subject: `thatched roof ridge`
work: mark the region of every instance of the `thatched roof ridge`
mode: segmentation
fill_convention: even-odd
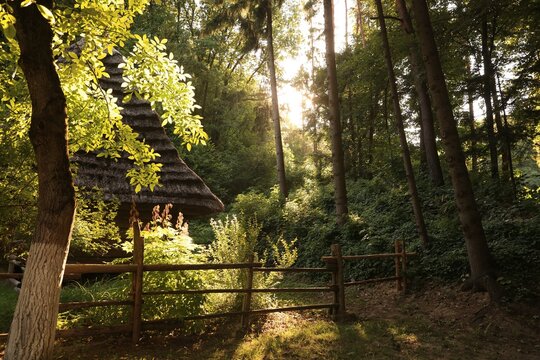
[[[175,209],[187,216],[195,216],[211,214],[222,211],[224,207],[222,203],[211,191],[200,177],[191,170],[179,156],[178,152],[172,142],[163,129],[158,114],[153,111],[148,101],[142,100],[134,97],[127,103],[123,103],[124,93],[121,87],[123,70],[117,66],[124,62],[122,55],[116,51],[111,55],[106,57],[103,61],[110,78],[104,78],[100,80],[100,84],[104,90],[112,89],[114,95],[123,109],[121,112],[124,122],[132,127],[135,132],[161,156],[156,161],[162,164],[160,175],[160,185],[155,188],[153,192],[145,189],[136,195],[126,178],[126,171],[134,166],[125,153],[119,160],[98,158],[92,153],[77,153],[72,160],[78,164],[76,183],[79,187],[93,188],[97,187],[102,190],[106,199],[118,198],[121,203],[121,209],[126,207],[134,201],[140,209],[146,211],[155,205],[171,203]]]

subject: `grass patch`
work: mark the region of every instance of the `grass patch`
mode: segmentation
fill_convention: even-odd
[[[4,282],[0,282],[0,332],[4,333],[8,332],[10,327],[18,297],[18,293],[14,291],[12,286]]]

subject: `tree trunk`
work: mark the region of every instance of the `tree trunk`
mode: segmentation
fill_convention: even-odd
[[[371,83],[370,88],[370,103],[368,115],[368,132],[367,137],[368,141],[367,150],[367,155],[366,174],[370,172],[373,161],[374,134],[375,132],[375,120],[378,102],[378,99],[374,95],[373,89],[373,85]]]
[[[488,291],[492,300],[497,302],[500,298],[500,289],[496,281],[494,268],[482,225],[481,218],[475,199],[459,137],[441,64],[428,12],[428,7],[425,0],[413,0],[413,8],[420,41],[420,45],[427,72],[428,82],[434,105],[441,128],[441,134],[446,154],[459,216],[466,244],[471,273],[470,283],[474,289],[484,289]]]
[[[26,359],[47,359],[51,357],[54,343],[61,283],[68,251],[75,209],[75,197],[67,149],[67,120],[65,99],[53,61],[51,46],[53,34],[49,24],[40,13],[35,5],[20,8],[20,1],[13,6],[16,19],[17,40],[21,51],[19,63],[26,79],[32,103],[30,138],[36,157],[39,189],[37,225],[29,254],[23,283],[11,327],[5,356],[7,360]],[[52,0],[40,2],[47,7],[52,9]]]
[[[497,129],[498,138],[500,142],[501,146],[501,153],[502,157],[501,166],[503,174],[503,178],[508,181],[509,177],[510,168],[509,163],[509,148],[506,137],[504,135],[505,131],[505,127],[502,120],[501,113],[501,108],[497,92],[495,74],[492,61],[491,62],[491,55],[488,59],[489,63],[489,71],[488,71],[490,83],[490,91],[492,96],[494,111],[495,118],[495,122]]]
[[[420,117],[418,122],[420,127],[419,133],[420,143],[419,141],[420,161],[420,168],[422,172],[426,172],[425,171],[427,167],[427,160],[425,143],[424,126],[422,119],[422,111],[420,107],[419,111],[419,115]]]
[[[366,39],[363,16],[362,5],[361,0],[357,0],[357,31],[359,31],[362,43],[362,47],[365,48],[366,46]]]
[[[348,39],[349,35],[348,28],[349,28],[348,19],[348,1],[346,0],[344,0],[345,10],[345,39],[344,37],[345,43],[345,48],[348,49],[349,47]]]
[[[471,163],[473,172],[479,171],[478,170],[477,150],[476,141],[475,114],[474,113],[474,92],[470,81],[467,85],[467,96],[469,111],[468,117],[469,117],[470,138],[471,138],[470,146],[471,156]],[[468,79],[471,80],[472,76],[470,64],[470,60],[467,63],[467,69]]]
[[[425,150],[426,160],[428,167],[431,180],[434,185],[441,186],[444,184],[444,180],[439,157],[437,149],[433,115],[430,99],[421,61],[418,54],[418,49],[415,41],[411,41],[409,49],[409,60],[411,64],[414,80],[414,84],[418,99],[420,111],[420,116],[422,124],[422,132]],[[414,31],[410,15],[404,0],[397,0],[397,6],[398,12],[402,21],[402,27],[405,33],[413,35]]]
[[[514,200],[516,197],[516,183],[514,173],[514,169],[513,165],[511,144],[509,136],[509,127],[508,120],[506,112],[506,103],[502,89],[499,77],[497,73],[497,79],[498,87],[501,98],[501,104],[504,122],[503,127],[503,135],[504,141],[507,146],[507,151],[509,171],[510,178],[512,186]]]
[[[278,97],[274,55],[273,41],[272,8],[272,2],[271,0],[267,7],[267,38],[268,60],[268,65],[272,97],[272,115],[274,127],[274,133],[276,152],[278,179],[281,194],[284,199],[288,196],[288,191],[286,182],[284,157],[281,132]]]
[[[324,0],[324,10],[326,49],[326,56],[328,80],[329,114],[332,149],[332,157],[333,173],[335,192],[335,201],[337,220],[338,224],[344,224],[348,212],[346,186],[345,182],[344,159],[342,141],[342,132],[340,120],[340,113],[337,82],[337,74],[335,57],[334,36],[333,7],[333,0]]]
[[[484,16],[482,23],[481,35],[482,39],[482,55],[484,68],[483,85],[483,95],[486,108],[486,123],[488,139],[488,145],[490,153],[490,161],[491,177],[495,179],[499,179],[498,164],[497,141],[494,131],[494,123],[493,110],[491,98],[489,71],[490,65],[488,43],[488,30],[487,21]]]
[[[429,241],[419,198],[413,169],[406,137],[400,105],[396,79],[393,66],[390,49],[381,0],[375,0],[377,8],[379,22],[381,30],[381,35],[388,74],[392,95],[395,120],[398,129],[402,153],[402,158],[406,174],[409,191],[418,232],[423,246],[427,247]]]

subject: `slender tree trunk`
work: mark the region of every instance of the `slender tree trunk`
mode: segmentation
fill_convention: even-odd
[[[344,0],[345,10],[345,47],[348,48],[349,46],[348,40],[349,34],[348,12],[348,1],[346,0]]]
[[[53,61],[51,47],[53,34],[49,24],[40,13],[35,5],[20,8],[20,1],[13,5],[16,22],[17,39],[21,52],[19,63],[26,79],[32,103],[30,138],[36,157],[38,177],[38,215],[36,228],[29,254],[23,283],[10,330],[5,359],[14,360],[49,359],[52,355],[56,326],[61,282],[68,251],[75,209],[75,198],[67,149],[67,120],[65,99]],[[53,4],[51,0],[40,3],[48,8],[52,8]]]
[[[367,159],[366,174],[370,172],[373,161],[374,134],[375,130],[374,127],[378,101],[373,94],[373,86],[371,83],[370,88],[370,104],[368,116],[368,132]]]
[[[350,86],[347,89],[347,118],[350,136],[350,145],[346,146],[350,155],[350,167],[352,175],[357,173],[357,162],[358,158],[356,153],[355,155],[354,147],[357,137],[357,124],[354,120],[354,115],[353,107],[352,94]]]
[[[334,37],[333,0],[324,0],[325,37],[326,41],[326,56],[328,80],[329,114],[332,149],[332,157],[333,173],[335,192],[335,201],[337,220],[338,224],[343,224],[348,213],[346,183],[345,185],[344,158],[342,140],[342,132],[340,120],[340,113],[337,80],[337,74],[335,56]]]
[[[472,85],[469,80],[469,82],[467,85],[467,96],[469,111],[469,123],[471,143],[471,160],[472,170],[477,173],[478,170],[477,150],[476,141],[476,130],[475,125],[474,102],[474,93]],[[467,69],[468,79],[471,79],[472,77],[470,62],[469,60],[467,63]]]
[[[426,159],[431,180],[434,185],[439,186],[444,185],[444,179],[442,171],[436,143],[436,136],[432,108],[424,73],[423,65],[419,56],[415,39],[409,47],[409,60],[411,64],[414,80],[414,84],[418,99],[420,111],[420,116],[422,124],[421,128],[423,136]],[[408,9],[404,0],[396,0],[399,15],[402,20],[402,27],[405,33],[410,34],[413,38],[414,31],[413,26]]]
[[[399,134],[402,152],[402,157],[406,174],[409,191],[418,232],[423,246],[427,247],[429,241],[416,184],[415,178],[406,137],[400,105],[396,79],[393,66],[389,44],[381,0],[375,0],[378,13],[378,18],[381,30],[381,34],[388,74],[392,94],[394,113]]]
[[[383,115],[385,126],[387,138],[387,144],[389,151],[389,162],[391,162],[392,161],[394,157],[393,152],[392,139],[392,135],[393,131],[391,131],[390,126],[389,118],[388,103],[388,83],[385,87],[384,91],[383,104]]]
[[[420,139],[419,147],[420,153],[420,168],[422,172],[425,172],[426,168],[428,168],[427,163],[426,149],[425,144],[424,125],[422,119],[422,111],[420,107],[419,112],[419,117],[420,115],[419,121],[420,131],[419,135]]]
[[[284,157],[282,141],[277,88],[273,43],[272,6],[272,1],[269,2],[267,9],[267,37],[268,59],[268,64],[272,97],[272,115],[274,127],[274,133],[276,152],[278,179],[281,194],[285,199],[288,195],[288,191],[286,181]]]
[[[502,89],[499,77],[497,73],[497,80],[499,92],[501,96],[501,104],[504,122],[503,127],[503,135],[504,141],[507,146],[508,162],[510,179],[512,184],[513,196],[515,199],[516,195],[516,183],[514,174],[514,170],[512,156],[511,144],[509,134],[509,127],[508,120],[506,112],[506,103]]]
[[[497,140],[494,131],[494,123],[493,110],[491,98],[489,73],[490,65],[488,43],[488,26],[485,17],[482,21],[481,38],[482,36],[482,55],[484,68],[483,85],[483,95],[486,108],[486,123],[488,139],[488,144],[490,155],[490,161],[491,177],[495,179],[499,179],[498,163]]]
[[[425,0],[413,0],[413,8],[420,41],[420,45],[427,72],[428,81],[434,105],[441,128],[441,134],[446,154],[459,216],[466,244],[471,272],[471,279],[468,283],[475,289],[484,289],[488,291],[492,300],[496,301],[500,300],[500,289],[496,281],[494,268],[482,225],[481,218],[475,199],[459,137],[441,64],[433,33],[427,5]]]
[[[363,17],[364,15],[362,9],[362,4],[361,0],[357,0],[357,31],[359,31],[362,43],[362,47],[364,48],[366,47],[366,43],[365,26]]]
[[[506,180],[509,179],[509,149],[508,144],[504,135],[505,129],[501,116],[501,112],[502,112],[497,92],[495,74],[492,61],[491,62],[491,55],[488,59],[489,63],[489,67],[490,91],[492,96],[494,111],[495,118],[495,122],[497,129],[498,138],[500,142],[501,146],[501,153],[502,157],[501,166],[503,174],[503,178]]]

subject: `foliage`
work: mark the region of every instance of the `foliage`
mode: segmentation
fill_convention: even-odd
[[[174,226],[171,221],[170,210],[172,206],[167,205],[161,213],[159,207],[155,207],[152,220],[141,233],[145,242],[144,263],[149,264],[168,263],[166,264],[200,263],[205,261],[201,248],[193,243],[187,232],[187,225],[180,214]],[[145,297],[143,309],[143,320],[149,320],[162,319],[166,318],[177,319],[190,315],[196,315],[202,313],[206,300],[204,295],[158,295]],[[128,298],[131,290],[131,282],[130,277],[125,275],[114,278],[91,282],[82,285],[76,283],[63,289],[62,297],[63,301],[74,299],[86,301],[107,300],[124,300]],[[208,280],[204,273],[196,271],[177,271],[173,272],[146,272],[143,277],[143,291],[168,291],[180,289],[202,289]],[[86,309],[78,312],[72,311],[62,314],[60,323],[67,327],[95,324],[116,324],[127,321],[130,311],[128,307],[108,308],[99,307]],[[133,244],[130,240],[121,245],[126,252],[132,252]],[[197,323],[190,326],[186,326],[185,331],[195,331]]]
[[[175,133],[182,137],[182,142],[187,147],[205,140],[206,136],[200,123],[200,118],[191,114],[195,108],[191,84],[186,83],[186,77],[171,56],[164,53],[164,41],[131,34],[130,29],[136,15],[141,14],[148,4],[147,0],[130,1],[128,5],[121,1],[76,0],[71,5],[61,3],[51,11],[40,4],[40,11],[47,14],[54,32],[53,51],[66,100],[69,117],[70,145],[71,154],[78,151],[98,152],[98,156],[117,158],[125,151],[136,166],[126,173],[137,193],[144,187],[154,188],[158,184],[160,164],[153,162],[159,155],[122,121],[121,108],[111,90],[105,92],[99,85],[100,79],[109,78],[102,61],[108,55],[112,55],[116,49],[124,48],[127,42],[135,42],[132,52],[126,57],[127,73],[126,87],[137,95],[150,100],[155,110],[163,110],[164,121],[174,124]],[[0,112],[7,112],[6,122],[17,129],[18,134],[27,132],[30,116],[30,104],[23,76],[15,66],[19,53],[18,45],[9,29],[13,27],[12,7],[2,3],[0,11],[5,38],[0,39],[0,45],[4,50],[0,59],[3,64],[1,77],[7,80],[0,89]],[[36,2],[28,0],[27,5]]]
[[[343,226],[336,226],[333,217],[333,202],[330,186],[307,182],[305,186],[292,192],[280,212],[278,199],[272,194],[267,195],[250,192],[239,196],[231,209],[240,209],[256,217],[262,233],[259,237],[275,237],[282,233],[289,238],[297,238],[298,256],[296,266],[321,266],[320,256],[328,255],[332,243],[341,243],[344,254],[363,254],[393,252],[393,241],[399,239],[405,240],[408,251],[416,251],[420,255],[410,261],[409,274],[417,281],[424,279],[433,279],[441,281],[460,281],[466,278],[469,271],[465,246],[456,212],[451,188],[445,187],[433,187],[427,177],[421,177],[418,182],[420,191],[424,196],[423,206],[431,242],[429,249],[422,249],[417,237],[405,185],[396,186],[394,180],[379,176],[369,180],[360,180],[348,183],[350,214],[348,222]],[[484,216],[483,223],[496,262],[501,271],[499,280],[507,289],[510,297],[533,297],[535,290],[534,280],[538,275],[537,269],[540,263],[540,248],[537,239],[539,232],[538,201],[523,199],[512,202],[499,184],[491,189],[483,178],[477,180],[478,197]],[[386,260],[351,262],[347,267],[347,278],[356,280],[393,275],[393,262]]]
[[[145,243],[144,264],[163,264],[204,263],[205,259],[201,253],[202,249],[194,244],[188,233],[187,223],[184,223],[181,213],[173,226],[170,211],[172,207],[169,203],[160,214],[159,205],[154,208],[152,220],[141,233]],[[163,318],[180,318],[190,315],[197,315],[202,312],[205,301],[205,295],[160,295],[146,297],[143,309],[143,319],[148,320]],[[173,272],[148,272],[143,275],[144,291],[162,291],[184,289],[202,289],[208,280],[204,272],[192,271],[175,271]],[[131,252],[133,243],[127,241],[123,247],[125,251]]]
[[[252,254],[255,262],[260,262],[266,265],[281,267],[290,267],[295,263],[297,256],[295,245],[296,240],[289,242],[280,235],[274,242],[266,238],[267,244],[263,251],[256,252],[257,245],[260,240],[261,227],[254,218],[239,219],[235,216],[222,220],[212,220],[211,223],[216,240],[210,245],[208,253],[211,261],[215,263],[244,263],[249,261]],[[224,270],[216,271],[215,277],[212,282],[212,286],[219,288],[241,289],[245,287],[247,272],[243,270]],[[211,309],[239,309],[243,295],[227,294],[211,294],[209,303]],[[279,273],[269,273],[255,272],[253,280],[253,288],[272,288],[283,278]],[[275,297],[268,293],[253,294],[253,308],[263,308],[272,305],[275,301]]]
[[[72,239],[70,247],[70,256],[75,257],[83,255],[91,256],[104,255],[116,245],[120,244],[120,237],[119,230],[114,221],[119,205],[118,201],[104,201],[102,192],[98,190],[92,191],[85,191],[79,190],[77,193],[77,200],[78,206],[72,233]]]

